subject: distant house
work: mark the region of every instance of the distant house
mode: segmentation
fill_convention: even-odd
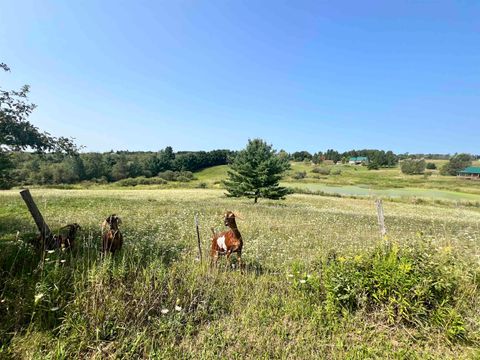
[[[478,167],[470,166],[459,172],[459,177],[470,179],[480,180],[480,167]]]
[[[358,156],[360,157],[351,157],[349,160],[349,164],[357,165],[364,164],[368,164],[368,157]]]

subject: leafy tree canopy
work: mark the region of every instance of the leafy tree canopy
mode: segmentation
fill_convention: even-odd
[[[459,153],[461,154],[456,154],[450,158],[449,162],[442,167],[441,170],[441,175],[454,175],[452,176],[458,175],[459,172],[467,167],[472,165],[472,155],[464,153]]]
[[[69,153],[75,153],[77,148],[71,139],[65,137],[55,138],[46,132],[42,132],[27,120],[29,116],[36,107],[36,105],[28,102],[28,94],[30,90],[29,85],[24,85],[21,89],[8,91],[0,87],[0,151],[15,151],[24,150],[29,148],[40,152],[47,151],[61,151]],[[11,70],[5,63],[0,63],[0,68],[7,72]]]

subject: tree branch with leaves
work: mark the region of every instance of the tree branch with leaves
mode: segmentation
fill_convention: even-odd
[[[8,152],[15,151],[20,151],[30,149],[39,152],[58,151],[74,155],[79,151],[72,138],[60,137],[58,138],[54,137],[47,132],[43,132],[27,120],[30,115],[37,106],[27,100],[30,89],[29,85],[24,85],[20,90],[5,90],[0,86],[0,187],[8,187],[8,171],[11,165],[8,159]],[[0,68],[6,72],[10,72],[10,68],[4,63],[0,63]]]

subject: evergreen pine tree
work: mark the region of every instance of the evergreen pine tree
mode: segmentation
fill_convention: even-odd
[[[284,172],[290,168],[288,161],[285,157],[280,157],[273,148],[264,141],[260,139],[249,140],[246,148],[238,153],[228,171],[228,178],[224,183],[228,192],[227,196],[234,197],[239,197],[244,196],[249,198],[253,198],[256,204],[258,198],[278,199],[282,199],[290,192],[287,188],[279,186],[279,182]]]

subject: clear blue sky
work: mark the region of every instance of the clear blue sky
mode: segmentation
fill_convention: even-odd
[[[9,64],[13,72],[0,75],[0,85],[5,88],[14,88],[26,83],[31,85],[31,100],[39,105],[30,119],[35,125],[56,135],[73,136],[90,151],[121,150],[158,150],[170,144],[176,150],[241,149],[249,138],[262,137],[277,149],[318,151],[328,149],[376,148],[401,152],[480,152],[480,1],[283,1],[233,0],[203,1],[199,0],[143,1],[2,1],[0,8],[0,61]]]

